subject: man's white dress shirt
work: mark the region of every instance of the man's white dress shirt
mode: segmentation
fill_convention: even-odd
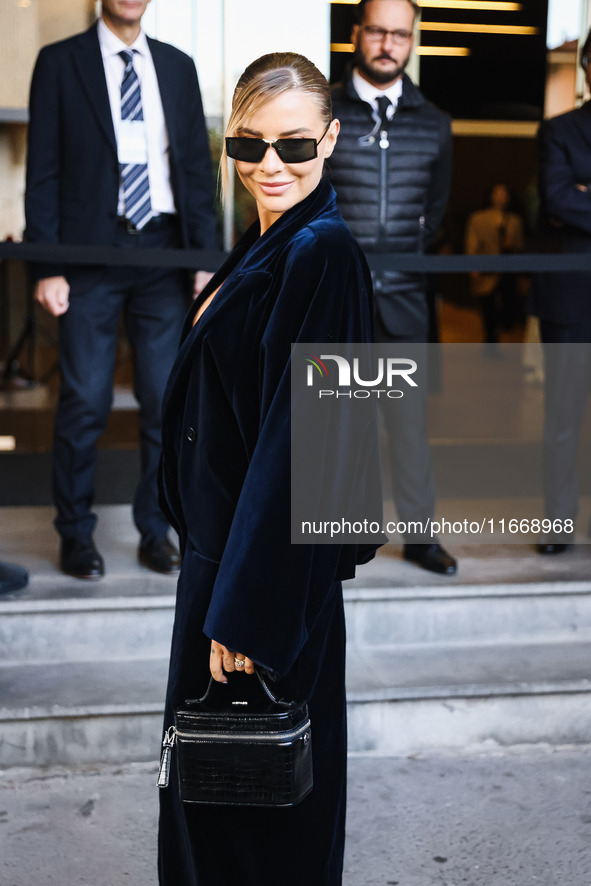
[[[176,214],[173,193],[170,180],[169,141],[156,72],[145,34],[142,30],[135,42],[130,46],[122,42],[107,26],[101,17],[98,23],[98,36],[105,72],[115,133],[117,141],[121,120],[121,88],[126,61],[118,54],[123,50],[134,50],[134,67],[140,83],[144,121],[151,203],[154,214],[165,213]],[[120,186],[118,214],[125,215],[122,189]]]
[[[374,119],[376,123],[380,123],[380,116],[377,101],[378,97],[385,96],[389,98],[391,102],[391,106],[387,110],[387,114],[389,121],[393,118],[400,98],[402,94],[402,76],[392,85],[386,89],[381,89],[369,83],[359,72],[356,67],[353,72],[352,79],[354,89],[362,100],[371,105]]]

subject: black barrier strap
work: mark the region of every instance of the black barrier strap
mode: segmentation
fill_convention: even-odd
[[[97,265],[139,267],[156,267],[216,271],[228,254],[217,250],[145,249],[124,249],[111,247],[18,243],[3,240],[0,244],[0,260],[7,259],[31,262],[85,265]],[[591,272],[591,252],[563,254],[469,255],[375,254],[366,255],[371,269],[378,272],[395,271],[422,273],[458,273],[481,272],[488,273]]]
[[[31,262],[100,266],[159,267],[214,271],[220,267],[226,256],[223,252],[215,250],[151,249],[132,248],[128,249],[109,247],[79,245],[17,243],[0,241],[0,259],[10,259]]]
[[[392,271],[415,272],[427,274],[437,273],[458,274],[473,272],[527,274],[543,272],[576,272],[591,271],[591,252],[571,254],[560,253],[505,255],[423,255],[411,254],[367,255],[368,262],[372,270],[379,272]]]

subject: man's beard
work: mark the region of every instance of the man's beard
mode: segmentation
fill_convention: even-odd
[[[356,50],[353,58],[354,64],[366,78],[377,84],[385,84],[395,81],[404,72],[410,60],[410,54],[396,67],[390,70],[375,67],[369,62],[365,58],[359,50]]]

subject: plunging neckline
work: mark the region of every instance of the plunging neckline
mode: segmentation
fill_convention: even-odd
[[[192,322],[192,327],[195,327],[210,307],[216,297],[226,281],[224,280],[204,301],[197,310]]]

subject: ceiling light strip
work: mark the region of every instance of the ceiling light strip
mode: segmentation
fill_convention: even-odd
[[[516,2],[501,2],[501,0],[418,0],[418,6],[425,8],[434,8],[483,11],[493,11],[504,12],[519,11],[523,10],[523,4]]]
[[[506,35],[535,35],[539,33],[538,27],[523,26],[503,25],[471,24],[465,23],[421,22],[419,26],[422,31],[432,31],[454,33],[480,33]]]
[[[418,55],[433,56],[448,56],[463,57],[471,55],[471,50],[466,47],[453,47],[431,46],[418,46],[415,50]],[[354,45],[350,43],[330,43],[330,51],[337,53],[354,53]]]
[[[454,47],[432,46],[418,46],[415,51],[418,55],[423,56],[461,57],[465,57],[471,55],[471,49],[467,47]]]
[[[504,12],[519,11],[523,10],[523,3],[517,2],[507,2],[507,0],[415,0],[419,7],[428,8],[433,8],[467,10],[494,11]],[[343,5],[357,5],[360,0],[330,0],[330,4]]]

